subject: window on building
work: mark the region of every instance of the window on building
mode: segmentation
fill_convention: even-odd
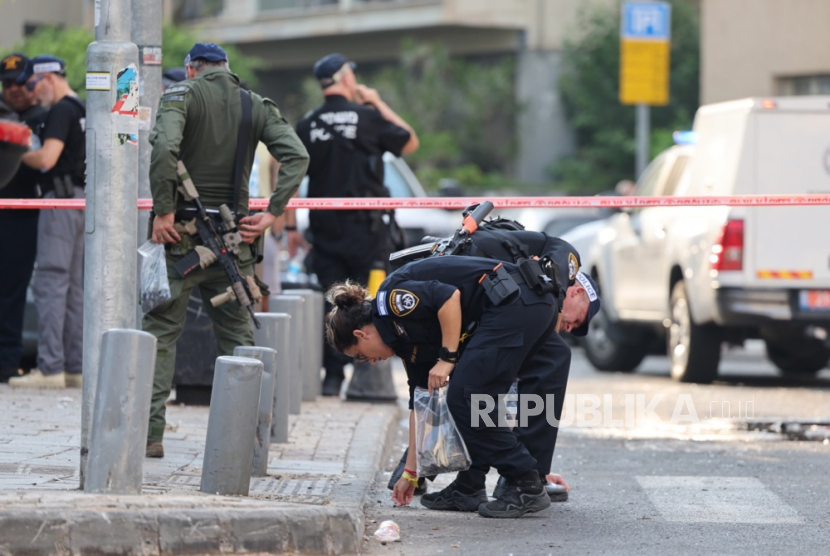
[[[812,95],[830,94],[830,75],[812,75],[810,76],[804,76],[786,77],[778,78],[777,94],[783,96]]]
[[[259,0],[260,11],[292,9],[312,9],[322,7],[338,5],[339,0]]]

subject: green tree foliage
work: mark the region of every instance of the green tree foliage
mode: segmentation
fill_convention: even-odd
[[[20,52],[30,57],[47,54],[59,57],[65,61],[67,78],[70,85],[79,95],[85,97],[86,54],[88,45],[94,40],[93,33],[87,29],[81,28],[61,29],[57,27],[42,27],[7,51],[2,53],[2,57],[11,52]]]
[[[416,130],[421,143],[420,150],[407,158],[425,187],[435,189],[442,178],[456,179],[465,187],[503,187],[506,183],[504,175],[509,171],[517,149],[515,134],[515,120],[519,108],[514,94],[515,66],[513,58],[470,60],[450,57],[445,47],[439,44],[425,44],[405,39],[399,62],[368,75],[358,67],[358,80],[377,89],[385,101]],[[322,101],[319,85],[313,78],[303,82],[304,111],[314,108]]]
[[[564,69],[560,82],[562,97],[575,134],[577,149],[576,155],[558,162],[552,168],[552,176],[559,186],[572,191],[594,192],[613,188],[618,180],[635,177],[635,107],[619,104],[620,13],[618,9],[596,8],[580,15],[580,39],[566,41],[564,53]],[[699,102],[699,12],[686,0],[669,0],[672,6],[672,26],[670,100],[666,107],[651,107],[651,156],[671,145],[671,131],[690,128]]]
[[[0,53],[0,58],[11,52],[21,52],[30,57],[45,54],[57,56],[66,62],[67,79],[72,89],[85,98],[86,55],[89,44],[94,41],[94,34],[90,30],[83,28],[42,27],[7,51]],[[167,25],[163,30],[163,69],[183,66],[185,55],[197,40],[193,32]],[[255,69],[262,63],[258,59],[244,56],[233,46],[225,47],[229,57],[232,71],[253,88],[257,83]]]

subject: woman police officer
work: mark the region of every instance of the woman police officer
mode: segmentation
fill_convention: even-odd
[[[442,491],[421,496],[421,504],[432,509],[478,512],[485,517],[515,517],[549,507],[550,500],[539,477],[536,461],[507,426],[486,426],[487,419],[472,420],[474,408],[478,416],[484,413],[471,402],[474,395],[487,395],[496,400],[499,394],[506,394],[525,362],[554,334],[559,310],[556,298],[552,293],[539,293],[529,286],[516,265],[473,257],[441,257],[415,261],[394,272],[384,281],[374,299],[360,286],[350,283],[334,285],[326,295],[334,307],[328,316],[327,339],[337,350],[358,360],[376,362],[398,354],[407,368],[421,366],[426,361],[434,362],[426,378],[408,372],[411,399],[415,387],[425,379],[430,390],[444,386],[452,372],[447,395],[448,405],[470,453],[473,464]],[[495,501],[489,502],[485,490],[485,477],[491,465],[509,480],[508,486]],[[392,495],[397,503],[409,504],[415,485],[401,478]],[[580,326],[588,314],[588,297],[574,308],[573,326]],[[406,469],[415,469],[414,418],[410,415],[410,448]],[[490,422],[499,425],[495,409],[489,413]]]

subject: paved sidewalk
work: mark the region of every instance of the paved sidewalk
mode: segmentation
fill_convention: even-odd
[[[15,390],[0,384],[0,503],[0,554],[184,554],[245,553],[355,554],[359,551],[364,529],[362,506],[372,480],[382,461],[385,447],[394,436],[400,410],[397,404],[363,404],[324,398],[312,403],[303,403],[301,416],[291,416],[289,443],[271,445],[267,478],[252,478],[249,498],[213,496],[199,492],[208,408],[168,405],[168,428],[164,442],[166,458],[144,460],[144,481],[141,496],[89,495],[79,491],[79,462],[81,390],[72,389],[55,391]]]

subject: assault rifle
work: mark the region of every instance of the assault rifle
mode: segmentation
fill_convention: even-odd
[[[492,203],[488,201],[473,205],[464,210],[462,226],[449,238],[440,238],[427,236],[422,239],[422,244],[391,253],[389,260],[393,267],[398,267],[411,261],[427,257],[453,255],[463,251],[472,240],[471,236],[478,228],[481,223],[490,213],[494,207]]]
[[[232,300],[248,310],[256,327],[261,327],[255,315],[254,304],[261,299],[262,295],[253,278],[241,275],[237,261],[242,240],[232,213],[226,204],[222,204],[219,208],[220,219],[213,219],[200,200],[199,195],[183,163],[178,161],[178,174],[182,182],[178,189],[185,199],[193,203],[196,208],[196,216],[184,225],[175,224],[177,231],[199,236],[202,242],[175,264],[174,268],[184,277],[198,268],[205,268],[218,261],[231,284],[225,292],[211,298],[210,303],[215,307]]]

